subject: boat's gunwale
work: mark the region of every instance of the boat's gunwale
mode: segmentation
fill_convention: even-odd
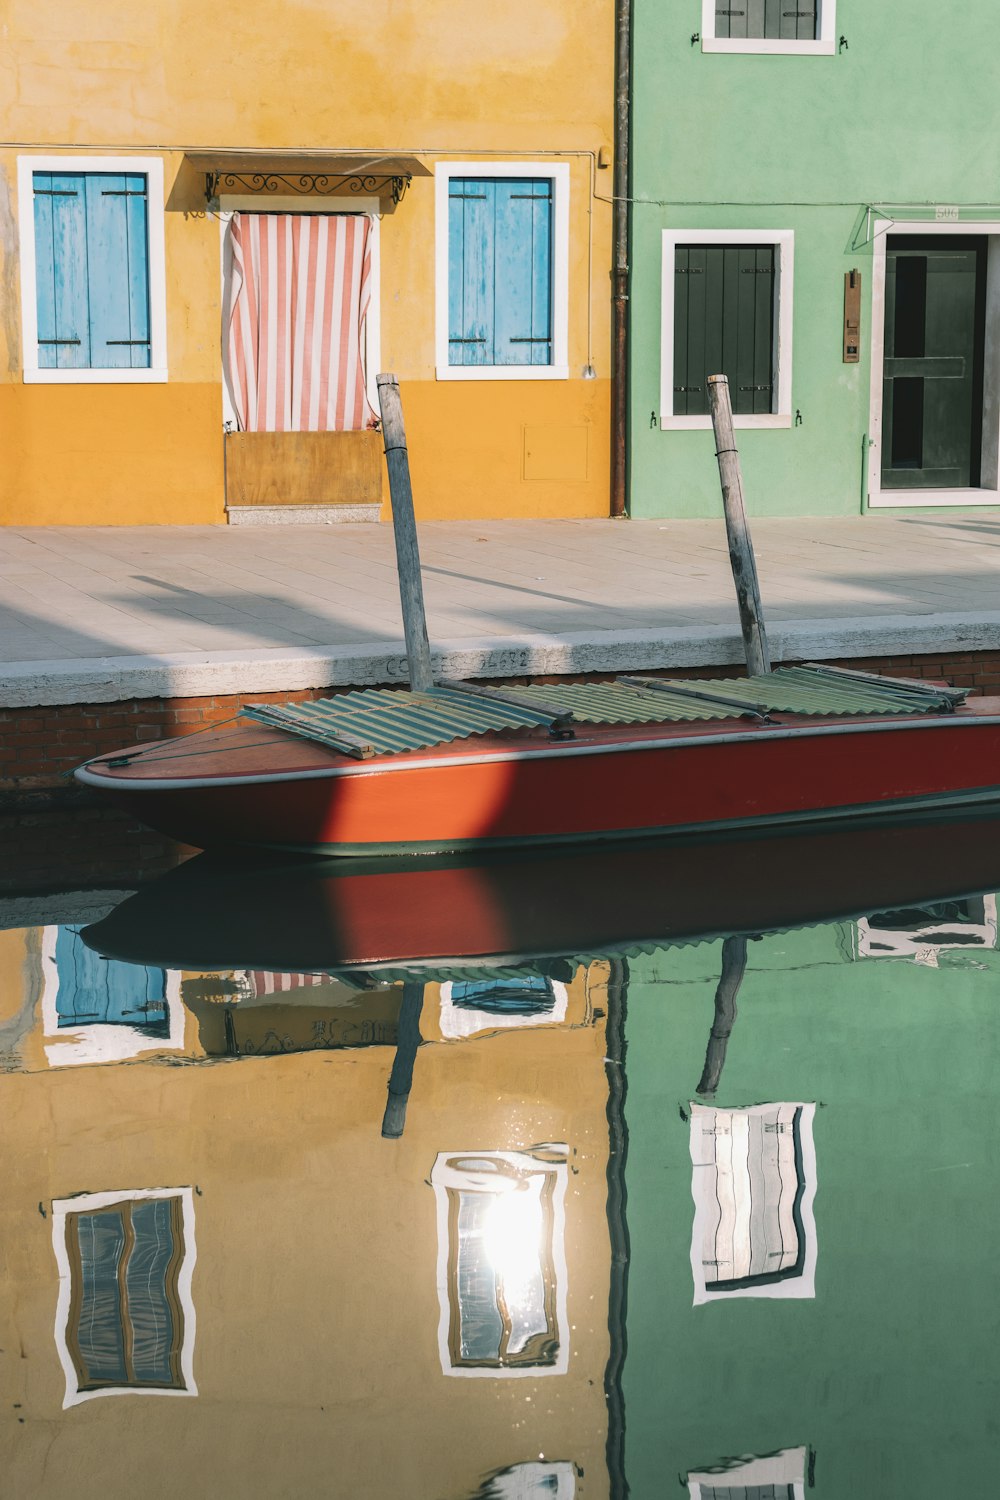
[[[378,777],[409,772],[550,759],[566,759],[598,755],[672,751],[727,744],[918,730],[951,730],[1000,726],[1000,713],[951,713],[928,716],[884,716],[835,722],[749,725],[741,730],[702,734],[666,735],[633,740],[562,741],[491,751],[471,747],[454,755],[387,757],[371,761],[311,767],[300,770],[175,777],[143,777],[131,766],[128,775],[99,774],[89,768],[100,761],[87,761],[73,772],[81,785],[124,792],[130,788],[143,794],[356,777]]]

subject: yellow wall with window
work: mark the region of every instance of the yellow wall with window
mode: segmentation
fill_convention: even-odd
[[[248,0],[236,38],[229,13],[188,0],[139,7],[106,0],[68,7],[60,0],[9,0],[0,66],[0,106],[7,143],[0,155],[0,519],[9,524],[223,523],[220,227],[205,203],[203,178],[184,157],[195,149],[372,151],[416,156],[426,169],[381,224],[381,365],[401,378],[418,514],[427,517],[606,515],[609,487],[611,172],[596,161],[611,161],[614,33],[612,0],[513,0],[501,7],[470,7],[466,0],[373,0],[362,15],[344,0]],[[17,160],[34,155],[128,155],[162,157],[165,187],[166,342],[169,379],[163,384],[25,384],[23,377]],[[491,162],[566,162],[570,177],[567,379],[438,380],[435,375],[435,163],[462,159],[488,177]],[[581,378],[590,353],[597,379]]]

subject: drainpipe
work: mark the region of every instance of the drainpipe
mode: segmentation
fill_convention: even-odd
[[[626,513],[626,462],[628,407],[627,320],[628,298],[630,81],[632,0],[616,0],[615,91],[613,217],[614,258],[613,273],[612,436],[611,517],[624,517]]]

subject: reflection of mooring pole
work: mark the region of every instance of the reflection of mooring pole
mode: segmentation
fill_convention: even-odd
[[[730,936],[723,941],[721,974],[715,997],[715,1011],[702,1076],[696,1091],[701,1097],[714,1098],[720,1082],[725,1060],[728,1041],[737,1015],[736,998],[746,970],[747,954],[747,938]]]
[[[408,1098],[411,1089],[414,1061],[421,1038],[419,1026],[424,994],[424,984],[406,981],[404,985],[398,1023],[396,1052],[388,1085],[388,1096],[381,1129],[382,1138],[400,1138],[404,1131]]]

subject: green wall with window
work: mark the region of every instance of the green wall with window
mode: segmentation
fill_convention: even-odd
[[[1000,1054],[997,1008],[1000,954],[985,948],[940,952],[936,966],[908,957],[859,957],[856,924],[848,922],[753,940],[715,1105],[734,1109],[767,1102],[815,1102],[815,1299],[791,1301],[735,1297],[694,1307],[690,1257],[693,1208],[687,1113],[702,1072],[721,963],[721,942],[659,952],[631,961],[626,1020],[627,1215],[631,1252],[624,1375],[625,1459],[633,1500],[680,1494],[675,1476],[712,1467],[727,1458],[810,1445],[814,1452],[816,1500],[877,1496],[885,1500],[927,1500],[988,1490],[997,1399],[995,1246],[1000,1226],[1000,1144],[995,1130]]]
[[[849,515],[866,505],[865,444],[869,431],[872,252],[866,210],[869,205],[891,205],[898,219],[934,222],[936,205],[959,206],[959,222],[1000,219],[1000,138],[982,127],[995,111],[995,70],[982,51],[995,23],[995,6],[980,0],[944,12],[937,0],[891,0],[881,5],[836,0],[833,51],[827,55],[721,53],[702,50],[702,0],[664,5],[658,0],[634,0],[632,164],[630,507],[637,517],[714,517],[722,513],[711,430],[661,430],[661,267],[663,230],[710,230],[794,232],[792,379],[788,426],[737,431],[749,511],[761,515]],[[843,362],[844,273],[856,267],[863,277],[859,363]]]

